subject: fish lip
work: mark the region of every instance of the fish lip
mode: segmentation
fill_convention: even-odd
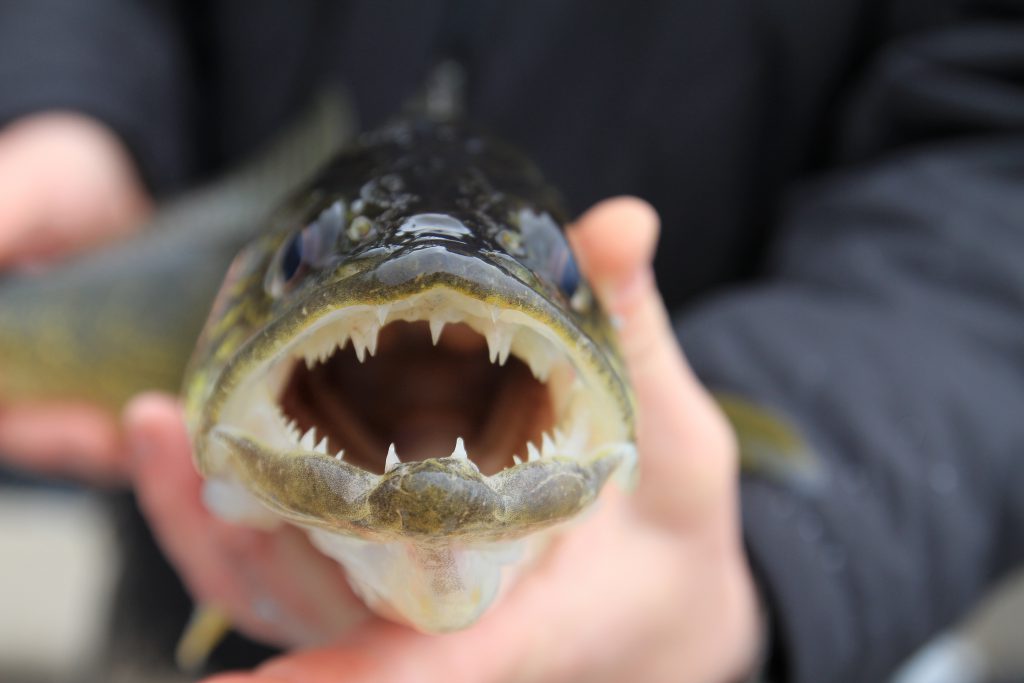
[[[265,447],[231,427],[216,427],[210,436],[229,450],[247,487],[275,512],[296,523],[359,536],[369,540],[431,540],[484,542],[512,540],[571,518],[593,502],[612,473],[636,454],[628,444],[618,444],[583,462],[561,457],[525,463],[488,477],[481,474],[470,461],[449,457],[402,463],[381,476],[328,456],[300,452],[283,453]],[[288,483],[302,481],[301,487]]]

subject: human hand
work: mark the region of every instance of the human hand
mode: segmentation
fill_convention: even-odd
[[[149,213],[151,204],[130,156],[118,138],[102,124],[83,115],[54,112],[28,116],[0,129],[0,269],[36,266],[131,233]]]
[[[130,233],[150,211],[150,202],[127,152],[111,131],[85,116],[67,113],[44,113],[23,118],[0,130],[0,270],[34,268],[67,255]],[[106,482],[123,480],[126,475],[126,462],[115,417],[98,407],[75,403],[18,404],[0,405],[0,458],[11,464],[34,471]]]
[[[734,437],[723,417],[683,360],[655,285],[651,265],[658,221],[651,207],[631,198],[600,203],[583,217],[570,233],[582,266],[609,312],[620,321],[619,338],[637,397],[641,481],[631,497],[608,485],[595,510],[553,542],[537,565],[525,572],[494,608],[469,630],[441,636],[426,636],[356,611],[337,567],[320,566],[312,587],[288,579],[301,573],[274,563],[288,559],[312,562],[312,547],[293,538],[291,558],[277,549],[277,534],[233,528],[213,520],[201,507],[198,476],[190,469],[188,442],[177,411],[166,399],[142,398],[127,412],[128,431],[141,453],[135,475],[140,500],[167,551],[199,599],[218,602],[249,632],[295,644],[303,632],[336,637],[330,645],[284,655],[251,673],[217,676],[215,683],[354,681],[486,682],[511,681],[703,681],[709,683],[737,680],[753,667],[759,643],[756,593],[741,543],[738,515],[737,453]],[[273,595],[276,615],[289,633],[285,634],[253,609]],[[329,633],[322,629],[325,610],[337,615]]]

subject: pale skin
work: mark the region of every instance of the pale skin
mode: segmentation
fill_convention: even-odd
[[[607,309],[620,321],[620,342],[637,396],[640,480],[629,496],[610,486],[595,511],[561,537],[480,622],[463,632],[429,637],[369,615],[348,589],[339,567],[316,552],[294,528],[263,532],[217,521],[200,503],[201,481],[191,463],[190,448],[175,398],[158,395],[139,396],[125,411],[123,433],[97,415],[79,414],[74,437],[60,444],[43,434],[71,414],[45,405],[19,415],[11,406],[0,412],[0,451],[20,447],[20,463],[61,471],[58,453],[81,448],[82,458],[62,471],[88,471],[94,466],[113,477],[130,467],[139,499],[163,547],[198,600],[220,605],[244,633],[296,649],[250,672],[218,676],[215,683],[416,681],[421,682],[685,681],[715,683],[740,680],[756,663],[760,641],[757,595],[740,539],[736,441],[724,418],[688,366],[675,339],[653,277],[651,262],[658,232],[657,215],[638,199],[618,198],[602,202],[582,216],[570,234],[582,266]],[[0,263],[17,263],[16,250],[0,237]],[[26,420],[20,432],[9,426],[13,414]],[[109,233],[74,242],[81,245],[115,236]],[[122,438],[132,456],[125,459]]]

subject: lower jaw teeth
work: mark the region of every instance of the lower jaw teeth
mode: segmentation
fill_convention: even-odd
[[[567,439],[559,429],[554,428],[554,438],[546,431],[542,433],[540,448],[529,440],[526,445],[526,461],[518,454],[512,454],[512,461],[515,467],[526,462],[534,462],[559,455],[575,457],[582,453],[583,445],[571,436]],[[278,410],[280,417],[289,441],[302,450],[330,457],[328,437],[324,436],[317,440],[317,429],[314,425],[301,434],[295,421],[288,419]],[[470,457],[462,437],[457,437],[452,452],[446,456],[438,456],[462,460],[477,466]],[[385,474],[391,472],[403,462],[398,454],[396,444],[391,442],[386,456],[384,470]],[[332,456],[337,460],[344,460],[345,451],[343,447]],[[577,425],[573,432],[578,433],[583,425]]]

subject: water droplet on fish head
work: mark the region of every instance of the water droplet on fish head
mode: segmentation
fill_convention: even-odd
[[[505,229],[501,229],[497,235],[497,241],[504,250],[511,255],[522,255],[522,236],[516,231]]]
[[[347,237],[354,242],[359,242],[363,240],[369,235],[372,230],[373,224],[371,220],[364,216],[360,215],[353,218],[346,231]]]

